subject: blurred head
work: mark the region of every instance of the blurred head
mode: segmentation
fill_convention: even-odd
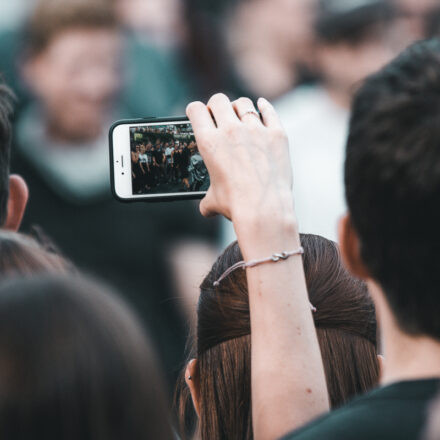
[[[426,38],[430,39],[433,38],[439,38],[440,36],[440,4],[434,9],[433,9],[425,20],[425,30]]]
[[[228,25],[226,30],[227,38],[237,73],[254,95],[259,96],[265,96],[272,99],[281,96],[292,88],[299,79],[298,65],[308,62],[312,51],[311,44],[313,36],[312,27],[316,0],[253,0],[249,1],[235,1],[236,6],[229,15]]]
[[[142,34],[152,43],[160,47],[174,46],[180,42],[185,33],[185,27],[183,17],[182,0],[112,0],[115,6],[117,15],[122,24],[127,28],[137,33]]]
[[[0,227],[6,229],[18,231],[22,220],[28,199],[28,189],[23,179],[16,175],[10,176],[10,162],[12,134],[11,118],[13,114],[13,92],[5,85],[0,83]]]
[[[388,30],[392,17],[392,12],[387,0],[363,0],[353,3],[342,0],[321,0],[315,27],[317,50],[317,67],[326,85],[338,91],[351,94],[352,88],[360,81],[386,64],[394,54],[390,45]]]
[[[14,276],[28,276],[41,273],[65,274],[74,272],[74,266],[62,257],[53,247],[50,242],[44,245],[32,237],[14,232],[4,230],[0,230],[0,280]]]
[[[426,34],[425,29],[425,22],[429,17],[432,11],[439,6],[438,0],[391,0],[394,4],[398,14],[396,34],[402,41],[404,45],[402,49],[412,42],[425,38]]]
[[[440,305],[438,290],[440,283],[440,211],[439,207],[440,193],[440,42],[435,39],[412,46],[378,73],[370,77],[358,91],[353,102],[345,167],[345,182],[349,216],[341,223],[340,234],[341,247],[351,271],[359,277],[375,281],[380,287],[386,300],[383,307],[388,307],[393,317],[389,324],[407,335],[430,337],[440,341],[440,321],[437,316]]]
[[[141,144],[139,147],[139,150],[141,154],[144,154],[146,150],[146,148],[145,144]]]
[[[137,320],[117,296],[98,284],[75,277],[42,275],[25,279],[10,279],[0,283],[0,355],[2,362],[0,377],[2,388],[0,399],[0,437],[13,440],[25,438],[62,440],[67,439],[172,439],[161,381],[157,371],[154,354]]]
[[[191,141],[189,145],[189,149],[192,155],[193,154],[197,153],[197,146],[195,141]]]
[[[238,243],[233,243],[219,258],[201,285],[197,316],[197,335],[192,355],[193,359],[189,364],[185,375],[199,419],[201,439],[252,439],[251,402],[251,349],[249,301],[245,271],[235,271],[215,288],[212,284],[230,267],[242,259]],[[332,408],[341,405],[349,399],[370,389],[378,383],[379,368],[376,350],[376,325],[374,308],[365,284],[352,277],[343,267],[337,245],[321,237],[312,235],[301,235],[301,242],[305,250],[304,265],[310,300],[317,309],[314,318],[323,359]],[[184,388],[180,401],[180,419],[183,424],[188,418],[188,410],[190,398],[188,389]]]
[[[121,43],[115,17],[105,1],[97,0],[71,0],[67,2],[56,0],[40,0],[27,26],[28,31],[23,69],[26,81],[37,97],[47,114],[49,130],[53,137],[71,141],[79,141],[92,140],[98,136],[107,120],[112,101],[118,89],[120,80],[119,63]]]

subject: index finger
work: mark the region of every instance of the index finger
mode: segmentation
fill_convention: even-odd
[[[211,115],[206,105],[199,101],[197,101],[189,104],[186,109],[186,113],[192,125],[195,134],[200,131],[204,129],[208,129],[215,128],[215,125]]]

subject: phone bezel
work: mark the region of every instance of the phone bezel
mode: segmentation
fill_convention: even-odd
[[[163,125],[178,123],[190,123],[187,117],[171,117],[167,118],[152,118],[130,119],[117,120],[110,128],[109,133],[110,178],[111,182],[111,190],[113,195],[118,201],[126,203],[147,202],[161,202],[168,201],[191,200],[200,200],[206,195],[206,191],[202,192],[178,193],[155,195],[157,194],[134,195],[127,197],[121,197],[116,190],[116,182],[115,173],[116,171],[113,136],[116,128],[122,125],[127,125],[129,126],[145,124],[165,124]],[[129,157],[130,162],[130,180],[131,178],[131,157]]]

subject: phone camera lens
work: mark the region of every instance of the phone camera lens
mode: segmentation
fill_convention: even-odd
[[[122,175],[125,175],[124,171],[123,173],[122,171]]]

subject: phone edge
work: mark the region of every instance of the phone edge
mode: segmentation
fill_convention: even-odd
[[[152,117],[132,119],[122,119],[114,122],[109,129],[109,149],[110,171],[110,182],[112,195],[118,202],[127,203],[154,203],[174,201],[195,200],[199,200],[203,199],[204,195],[194,195],[182,193],[182,195],[178,195],[161,197],[156,197],[150,198],[147,196],[144,198],[139,198],[129,199],[122,198],[117,194],[115,189],[114,168],[113,139],[113,132],[118,125],[146,123],[155,122],[182,122],[189,121],[187,117],[183,116],[184,117],[172,117],[166,118],[162,117],[160,118]]]

